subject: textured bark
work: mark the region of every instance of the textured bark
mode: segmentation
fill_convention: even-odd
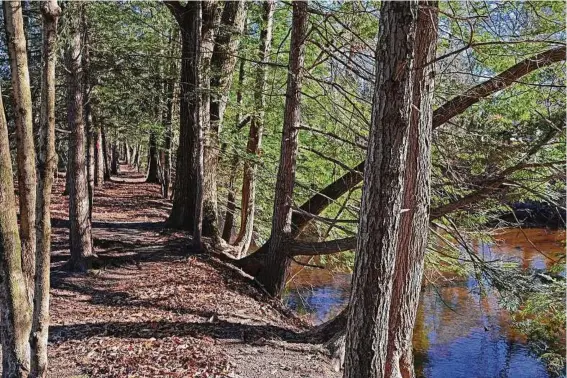
[[[150,131],[149,142],[149,149],[148,170],[148,174],[145,182],[152,183],[161,184],[161,180],[159,172],[159,159],[158,154],[157,139],[155,131]]]
[[[1,91],[0,89],[0,325],[0,338],[2,342],[2,365],[3,377],[10,377],[22,378],[27,377],[30,370],[30,364],[29,345],[28,341],[31,328],[31,308],[28,298],[22,264],[22,251],[18,228],[15,203],[13,176],[7,125]]]
[[[94,184],[97,188],[103,186],[105,173],[104,154],[103,145],[102,130],[101,126],[96,124],[96,118],[93,117],[93,119],[95,130],[95,142],[94,149],[95,161]]]
[[[259,54],[258,58],[259,62],[256,69],[254,100],[255,113],[251,118],[247,147],[246,149],[248,156],[253,155],[259,157],[263,133],[266,97],[265,95],[267,83],[267,63],[269,63],[269,55],[272,41],[273,17],[275,6],[275,1],[271,0],[263,1],[262,25],[260,37]],[[246,254],[252,240],[255,210],[256,179],[257,163],[255,160],[246,160],[244,163],[244,171],[242,188],[241,211],[241,220],[240,229],[235,243],[239,250],[240,255]]]
[[[22,267],[24,272],[29,302],[33,300],[35,265],[36,234],[35,228],[36,214],[36,189],[35,152],[33,130],[33,116],[26,42],[22,12],[22,3],[18,1],[7,1],[3,3],[6,37],[10,65],[14,104],[14,111],[16,128],[18,180],[20,216],[20,233],[22,248]]]
[[[285,251],[286,243],[291,237],[291,228],[292,208],[299,134],[298,128],[301,122],[301,90],[304,73],[303,68],[305,56],[305,42],[308,24],[307,1],[296,1],[292,3],[293,9],[293,15],[288,75],[283,128],[282,132],[280,157],[276,183],[270,246],[265,261],[265,265],[260,271],[257,278],[271,295],[279,296],[285,285],[290,261]]]
[[[103,181],[110,181],[111,179],[111,165],[109,161],[109,147],[108,142],[106,136],[105,129],[103,125],[100,125],[100,131],[102,142],[102,157],[104,165],[103,177]]]
[[[380,13],[380,28],[376,59],[377,63],[376,69],[377,75],[369,140],[364,175],[364,182],[358,234],[358,243],[347,324],[344,369],[344,377],[384,377],[387,353],[388,325],[393,279],[404,188],[404,174],[410,125],[410,107],[412,99],[414,42],[417,16],[417,2],[383,2]]]
[[[168,219],[169,226],[193,231],[197,228],[200,235],[201,225],[196,219],[202,217],[202,209],[197,209],[196,202],[201,186],[196,168],[200,166],[199,157],[201,157],[199,135],[202,131],[202,115],[205,111],[201,109],[200,102],[201,98],[199,78],[200,74],[201,52],[206,46],[212,53],[212,45],[202,46],[200,42],[203,34],[210,31],[210,20],[207,18],[207,27],[204,26],[205,9],[203,11],[200,3],[189,2],[183,6],[178,1],[170,1],[165,3],[175,18],[180,27],[182,45],[181,54],[180,107],[180,132],[176,166],[176,179],[174,185],[174,198],[172,210]],[[203,7],[209,10],[212,5],[217,6],[208,2]],[[194,234],[194,241],[200,244],[200,240],[195,240]]]
[[[81,53],[82,55],[82,43],[80,26],[81,15],[84,10],[84,4],[76,3],[70,3],[68,24],[70,35],[70,39],[68,43],[66,54],[68,102],[68,120],[70,131],[70,149],[69,153],[71,178],[70,182],[69,205],[70,237],[70,246],[71,258],[67,265],[69,269],[83,272],[89,269],[94,256],[92,243],[91,224],[89,213],[89,204],[85,156],[86,139],[85,134],[85,126],[83,116],[83,92],[81,86],[83,78]]]
[[[245,21],[247,2],[229,1],[224,3],[219,27],[212,26],[214,42],[212,46],[212,55],[208,59],[208,40],[205,36],[202,52],[203,82],[210,76],[210,91],[204,93],[203,104],[203,112],[209,110],[209,115],[202,120],[205,134],[204,155],[204,164],[206,168],[204,175],[203,200],[203,235],[211,237],[218,242],[220,235],[218,221],[217,175],[220,149],[219,138],[236,61],[236,54]],[[210,73],[207,77],[208,60],[210,58]],[[213,18],[218,16],[213,14],[209,17]]]
[[[36,225],[37,235],[36,270],[32,330],[30,335],[31,357],[31,377],[44,377],[47,373],[47,350],[49,319],[50,260],[51,246],[51,218],[50,214],[51,194],[56,166],[55,133],[55,79],[57,25],[61,10],[56,0],[42,1],[41,8],[43,20],[43,64],[38,156],[38,167],[37,171],[39,175],[37,190],[37,214]]]
[[[111,162],[111,166],[110,173],[113,175],[118,175],[119,171],[119,154],[118,143],[117,141],[113,141],[112,145]]]
[[[176,161],[176,179],[174,183],[174,196],[172,209],[168,219],[168,226],[189,230],[193,230],[195,226],[194,220],[196,191],[193,158],[195,151],[196,142],[193,131],[195,123],[198,119],[198,98],[199,94],[197,90],[199,86],[197,72],[199,61],[198,50],[195,44],[199,36],[195,29],[196,25],[194,21],[197,11],[191,3],[181,6],[178,2],[174,1],[165,3],[172,13],[180,27],[182,47],[181,52],[180,103],[180,111],[179,142]]]
[[[164,148],[163,183],[163,197],[167,199],[168,198],[171,184],[171,161],[172,129],[173,100],[174,90],[174,83],[171,81],[167,81],[165,90],[166,96],[166,105],[164,121],[165,125]]]
[[[386,377],[397,378],[415,378],[412,342],[413,332],[421,288],[424,261],[428,238],[431,164],[431,136],[432,132],[434,77],[434,65],[425,65],[435,57],[437,39],[438,5],[437,1],[421,1],[419,10],[415,46],[415,69],[413,81],[413,100],[411,111],[408,152],[405,173],[405,185],[403,197],[403,209],[408,209],[401,216],[398,245],[396,255],[393,291],[389,317]]]

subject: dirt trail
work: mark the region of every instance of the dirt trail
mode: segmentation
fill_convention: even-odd
[[[65,179],[60,179],[54,192],[53,219],[54,229],[50,343],[49,350],[51,377],[319,377],[340,376],[332,370],[329,361],[321,354],[294,350],[277,345],[273,341],[285,339],[307,328],[304,323],[290,315],[281,304],[266,297],[239,274],[222,263],[205,255],[186,256],[183,250],[189,239],[186,234],[163,229],[171,202],[161,199],[159,186],[143,183],[143,176],[123,167],[123,173],[96,191],[93,226],[96,251],[104,266],[85,276],[72,275],[59,269],[68,257],[67,230],[67,198],[61,195]]]

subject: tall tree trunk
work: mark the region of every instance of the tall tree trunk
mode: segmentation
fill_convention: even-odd
[[[204,123],[203,125],[204,113],[209,111],[202,107],[202,96],[197,93],[190,104],[190,112],[192,119],[191,139],[195,141],[195,147],[193,151],[192,162],[193,166],[192,169],[195,180],[195,199],[193,237],[193,248],[196,250],[201,250],[201,243],[203,220],[203,211],[204,165]],[[202,34],[204,11],[201,2],[188,3],[187,6],[193,15],[193,19],[191,23],[189,38],[191,53],[195,57],[188,76],[190,83],[194,83],[197,88],[203,86],[202,65],[201,50],[203,47],[200,40]]]
[[[22,249],[19,234],[15,202],[12,166],[7,125],[2,97],[0,89],[0,273],[2,278],[0,282],[0,338],[2,342],[2,373],[4,377],[26,378],[30,371],[29,338],[31,327],[31,307],[28,296],[22,264]]]
[[[247,147],[247,154],[259,157],[263,131],[266,96],[265,97],[267,78],[267,63],[269,63],[269,56],[272,40],[273,18],[275,4],[275,0],[268,0],[263,2],[262,26],[260,38],[259,53],[259,63],[256,70],[256,77],[254,97],[254,107],[256,112],[252,117],[249,132]],[[256,182],[257,161],[253,160],[246,160],[244,163],[244,171],[242,189],[241,212],[241,219],[240,230],[235,242],[239,250],[240,255],[246,254],[252,240],[253,227],[254,223]]]
[[[290,262],[285,249],[285,244],[291,237],[291,225],[293,194],[298,146],[299,127],[301,122],[301,91],[304,72],[303,68],[305,56],[305,41],[307,32],[308,20],[307,1],[296,1],[292,3],[293,9],[293,15],[288,75],[283,129],[282,134],[280,158],[275,191],[273,216],[271,234],[271,241],[266,260],[266,264],[259,273],[257,278],[271,295],[279,296],[284,287]]]
[[[393,279],[404,188],[404,170],[406,162],[408,138],[410,126],[410,111],[412,99],[414,42],[417,17],[417,2],[383,2],[380,13],[380,28],[377,52],[377,76],[372,115],[372,120],[364,174],[364,184],[358,232],[358,245],[350,299],[346,338],[344,377],[384,377],[387,353],[389,313],[392,294]]]
[[[95,168],[95,132],[93,124],[92,111],[92,87],[90,83],[90,50],[88,24],[86,18],[86,14],[83,10],[81,17],[81,23],[83,43],[83,52],[82,56],[83,62],[83,91],[85,130],[87,144],[86,158],[87,178],[89,213],[89,219],[93,220],[92,217],[94,194]]]
[[[126,164],[131,165],[131,150],[129,145],[126,141],[124,144],[126,157]]]
[[[174,185],[174,196],[172,209],[168,219],[169,226],[193,231],[194,225],[196,187],[193,184],[195,180],[193,168],[193,157],[196,143],[193,132],[194,114],[197,101],[196,97],[199,84],[195,81],[197,78],[195,73],[199,62],[198,57],[192,55],[197,51],[194,45],[196,39],[193,18],[196,11],[189,2],[184,8],[177,3],[166,3],[180,26],[182,44],[181,55],[180,100],[180,112],[179,143],[177,151],[176,168],[176,179]]]
[[[96,124],[96,118],[93,117],[93,121],[95,129],[95,166],[94,183],[96,187],[101,187],[104,182],[105,171],[104,154],[102,132],[101,126]]]
[[[23,23],[22,8],[23,3],[16,1],[5,1],[3,4],[6,35],[11,72],[11,79],[13,90],[14,110],[16,129],[18,178],[21,241],[22,247],[22,262],[29,302],[33,300],[35,264],[36,233],[35,229],[36,213],[36,189],[35,152],[33,130],[33,117],[27,54],[27,49]]]
[[[396,256],[393,291],[390,312],[386,376],[392,378],[415,377],[412,344],[412,338],[422,282],[424,258],[427,242],[429,220],[431,139],[433,114],[434,64],[426,64],[435,58],[437,35],[438,7],[437,1],[422,1],[419,8],[415,46],[415,66],[413,92],[413,103],[411,109],[408,154],[405,171],[405,185],[403,201],[403,208],[408,210],[401,215],[398,246]]]
[[[101,124],[100,126],[100,130],[102,142],[102,154],[104,166],[103,180],[106,181],[111,181],[111,165],[109,162],[109,145],[106,136],[105,127]]]
[[[173,105],[174,83],[168,80],[166,83],[166,107],[164,121],[165,119],[164,154],[163,195],[165,199],[169,198],[169,194],[171,182],[171,152],[172,132],[173,134],[172,125]]]
[[[111,164],[111,174],[114,175],[118,175],[119,171],[119,154],[118,143],[117,141],[113,141],[112,145]]]
[[[43,62],[41,108],[39,136],[38,172],[39,176],[37,191],[37,212],[36,227],[37,233],[36,272],[34,296],[33,319],[30,341],[31,351],[31,377],[44,377],[47,373],[47,350],[49,319],[50,260],[51,245],[51,219],[50,215],[51,193],[56,167],[55,132],[55,78],[57,25],[61,10],[56,0],[42,1],[41,8],[43,20]]]
[[[158,154],[157,139],[155,131],[151,130],[149,138],[149,149],[148,170],[148,174],[146,180],[147,183],[152,183],[161,184],[161,181],[159,171],[159,159]]]
[[[244,27],[247,2],[234,1],[225,2],[218,29],[213,25],[213,32],[212,39],[204,38],[202,53],[203,81],[210,77],[210,91],[204,91],[203,105],[205,138],[204,166],[205,164],[203,195],[203,235],[211,237],[218,243],[220,236],[218,220],[217,176],[220,146],[219,141],[219,135],[222,125],[226,104],[236,62],[236,53]],[[216,10],[212,10],[210,18],[214,19]],[[211,56],[207,53],[209,46],[213,49]],[[210,76],[206,74],[209,72],[207,61],[210,61]],[[208,110],[210,114],[204,114]]]
[[[237,171],[239,164],[239,159],[238,154],[235,154],[231,160],[231,166],[229,174],[229,180],[227,190],[227,203],[223,228],[222,237],[227,243],[230,243],[232,237],[234,225],[234,213],[236,208],[235,197],[235,184]],[[243,96],[242,95],[242,89],[244,81],[245,69],[245,60],[241,59],[239,66],[238,86],[236,96],[236,107],[239,109],[236,117],[236,127],[237,131],[242,118],[242,113],[241,109]],[[242,254],[239,250],[236,257],[240,258]],[[222,148],[226,151],[226,143]]]
[[[89,204],[85,156],[85,127],[83,115],[83,92],[81,88],[82,78],[82,63],[81,59],[82,45],[80,25],[82,12],[84,12],[84,4],[76,3],[70,3],[68,7],[69,17],[67,24],[70,30],[70,38],[66,53],[68,102],[68,122],[71,130],[70,141],[70,168],[71,178],[69,198],[70,244],[71,258],[67,266],[72,270],[79,271],[88,271],[94,255],[91,231],[91,222],[89,216]]]

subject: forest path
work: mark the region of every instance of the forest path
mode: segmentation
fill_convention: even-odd
[[[49,376],[54,377],[258,377],[333,377],[339,375],[333,371],[327,359],[320,354],[290,350],[266,341],[285,339],[306,328],[306,324],[294,317],[279,302],[265,296],[237,272],[207,255],[185,255],[184,248],[190,239],[186,233],[163,229],[171,201],[162,199],[159,186],[144,183],[144,176],[122,165],[122,173],[94,193],[93,234],[96,250],[103,266],[84,275],[71,274],[60,269],[68,257],[67,197],[62,196],[64,179],[59,179],[54,191],[53,206],[53,251],[49,356],[50,362]]]

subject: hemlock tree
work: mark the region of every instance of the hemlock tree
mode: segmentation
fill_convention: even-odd
[[[35,153],[33,130],[33,120],[32,103],[28,65],[27,47],[22,12],[22,3],[18,1],[7,1],[3,3],[6,37],[10,62],[17,144],[17,163],[20,217],[20,227],[22,247],[22,266],[25,275],[28,298],[31,303],[33,297],[35,266],[36,232],[35,228],[36,208],[36,186]]]
[[[76,3],[70,3],[66,9],[67,15],[66,22],[69,29],[69,40],[66,49],[66,53],[68,104],[67,102],[69,128],[71,132],[69,139],[69,166],[70,170],[69,211],[70,233],[70,247],[71,257],[68,263],[68,269],[84,272],[90,268],[92,260],[95,256],[92,243],[91,224],[89,209],[89,198],[85,156],[86,140],[83,107],[83,93],[82,48],[81,17],[84,10],[84,4]]]
[[[349,307],[346,338],[346,351],[344,365],[344,377],[385,377],[388,335],[388,323],[392,292],[394,269],[399,238],[398,234],[402,209],[408,141],[410,128],[413,87],[415,39],[417,19],[417,2],[413,1],[398,2],[383,2],[380,13],[379,36],[376,58],[376,84],[367,152],[358,236],[358,242]]]
[[[271,295],[279,296],[285,285],[290,260],[286,252],[287,247],[286,242],[291,239],[291,233],[292,207],[299,134],[299,128],[301,121],[301,92],[304,73],[305,47],[309,15],[307,9],[307,1],[296,1],[292,3],[293,11],[289,66],[283,127],[281,139],[281,149],[274,198],[274,207],[269,249],[266,256],[265,265],[260,271],[257,277]]]
[[[43,21],[43,63],[40,119],[38,155],[38,172],[39,178],[37,190],[37,211],[36,228],[37,232],[36,269],[32,331],[30,338],[31,354],[31,377],[44,377],[47,372],[47,349],[49,317],[50,262],[51,244],[51,214],[50,210],[52,186],[56,167],[55,134],[55,78],[57,26],[61,10],[56,0],[49,0],[41,3],[41,10]]]
[[[28,376],[30,369],[29,338],[31,327],[31,307],[28,296],[24,271],[22,265],[22,250],[18,227],[14,191],[12,164],[10,154],[8,131],[3,102],[0,90],[0,270],[1,276],[0,285],[0,320],[2,324],[0,338],[2,342],[2,362],[3,376],[8,377],[24,378]]]
[[[263,13],[262,12],[260,39],[258,55],[259,63],[256,69],[254,96],[254,114],[251,116],[249,134],[246,149],[247,154],[252,154],[259,157],[261,147],[264,124],[267,82],[267,65],[271,48],[273,29],[273,16],[275,8],[275,2],[272,0],[267,0],[262,3]],[[241,216],[240,229],[234,244],[237,246],[239,255],[246,254],[251,243],[254,223],[254,213],[255,211],[257,163],[254,161],[246,160],[244,163],[244,171],[242,187],[241,206]]]

